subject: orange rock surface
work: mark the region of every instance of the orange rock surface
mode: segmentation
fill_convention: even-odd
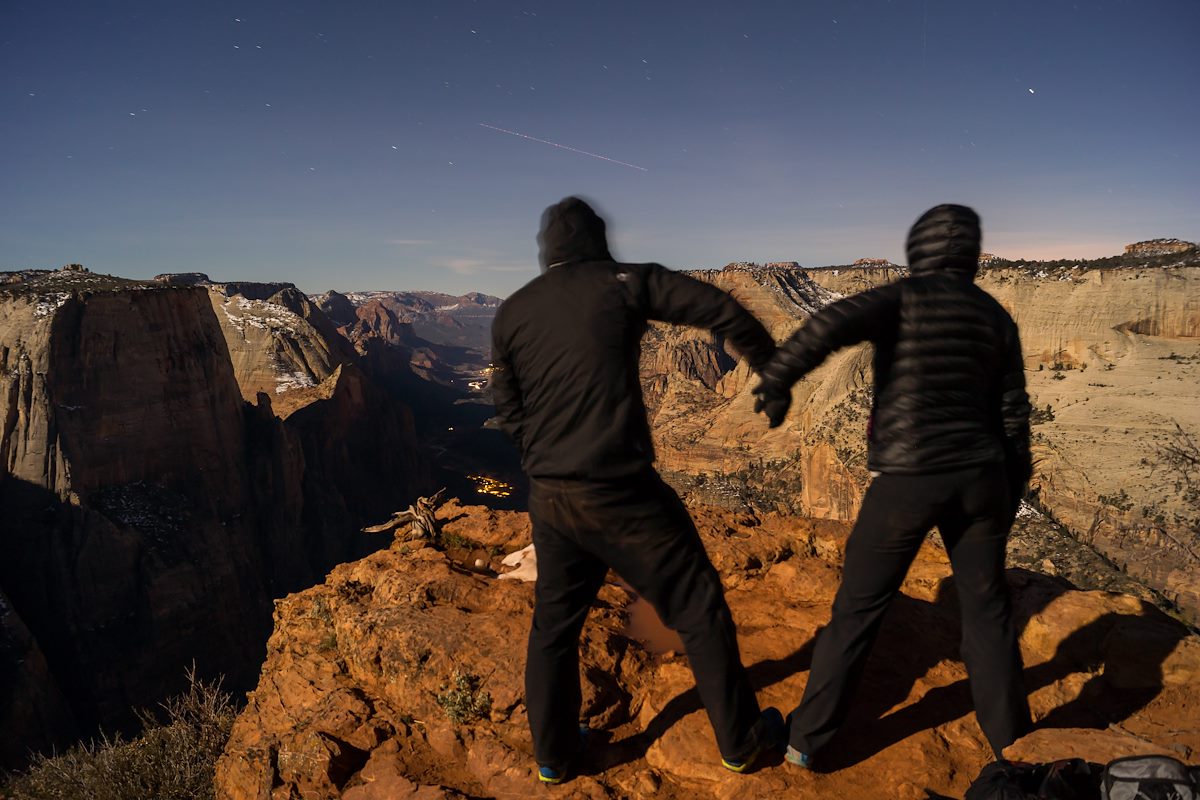
[[[524,646],[533,600],[533,585],[494,579],[469,567],[483,553],[495,567],[502,555],[530,541],[526,515],[448,504],[438,513],[456,545],[448,552],[404,543],[335,569],[324,584],[278,601],[266,664],[217,769],[217,797],[233,799],[519,797],[538,791],[523,699]],[[944,553],[932,537],[914,564],[877,644],[849,723],[823,756],[823,772],[801,772],[773,757],[749,776],[724,771],[683,655],[651,653],[627,635],[629,597],[613,583],[600,593],[581,642],[585,718],[595,730],[583,773],[547,796],[601,798],[900,797],[960,796],[991,755],[974,719],[959,649],[956,603]],[[1009,755],[1037,761],[1076,755],[1100,761],[1135,752],[1164,752],[1193,762],[1200,747],[1200,637],[1141,601],[1124,595],[1076,591],[1055,579],[1015,569],[1009,573],[1021,628],[1028,689],[1039,729],[1011,747]],[[803,692],[815,633],[828,618],[848,529],[840,523],[771,515],[759,518],[701,505],[693,510],[713,561],[725,580],[746,663],[761,702],[789,711]],[[447,717],[445,702],[456,672],[480,678],[491,707],[487,716],[457,725]]]

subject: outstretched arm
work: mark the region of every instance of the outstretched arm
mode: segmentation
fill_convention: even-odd
[[[642,266],[640,287],[633,287],[639,296],[638,301],[650,319],[705,328],[729,340],[741,355],[746,358],[752,368],[759,372],[775,351],[774,341],[763,325],[730,294],[712,285],[656,264]]]
[[[502,332],[499,312],[492,328],[492,369],[488,385],[491,391],[495,410],[500,422],[500,428],[514,440],[520,452],[524,453],[524,422],[525,416],[521,392],[516,376],[513,371]]]
[[[899,306],[899,288],[896,283],[860,293],[833,303],[816,313],[782,345],[762,371],[763,380],[754,390],[756,396],[755,411],[765,411],[773,428],[781,424],[790,405],[793,384],[824,361],[833,351],[864,341],[875,341],[886,331],[895,330]]]

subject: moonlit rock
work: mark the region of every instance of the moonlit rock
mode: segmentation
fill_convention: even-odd
[[[509,554],[500,562],[504,566],[514,568],[498,576],[500,580],[519,580],[525,582],[532,582],[537,580],[537,561],[534,545],[531,544],[521,550]]]

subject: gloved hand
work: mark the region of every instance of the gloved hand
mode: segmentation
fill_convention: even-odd
[[[768,378],[763,378],[753,390],[755,396],[754,413],[764,412],[769,420],[769,428],[776,428],[782,424],[790,407],[791,401],[791,394],[790,387],[786,387]]]

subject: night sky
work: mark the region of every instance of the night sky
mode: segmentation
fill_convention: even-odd
[[[965,202],[983,216],[986,250],[1012,258],[1096,257],[1118,253],[1126,242],[1162,236],[1200,239],[1200,3],[1195,0],[821,0],[813,2],[545,2],[366,0],[75,2],[0,0],[0,270],[74,263],[129,277],[198,270],[220,280],[291,280],[306,290],[429,289],[507,294],[536,274],[536,228],[542,207],[570,193],[592,198],[610,221],[615,256],[683,268],[718,267],[735,260],[796,260],[810,267],[881,256],[903,263],[904,232],[921,211],[939,202]]]

